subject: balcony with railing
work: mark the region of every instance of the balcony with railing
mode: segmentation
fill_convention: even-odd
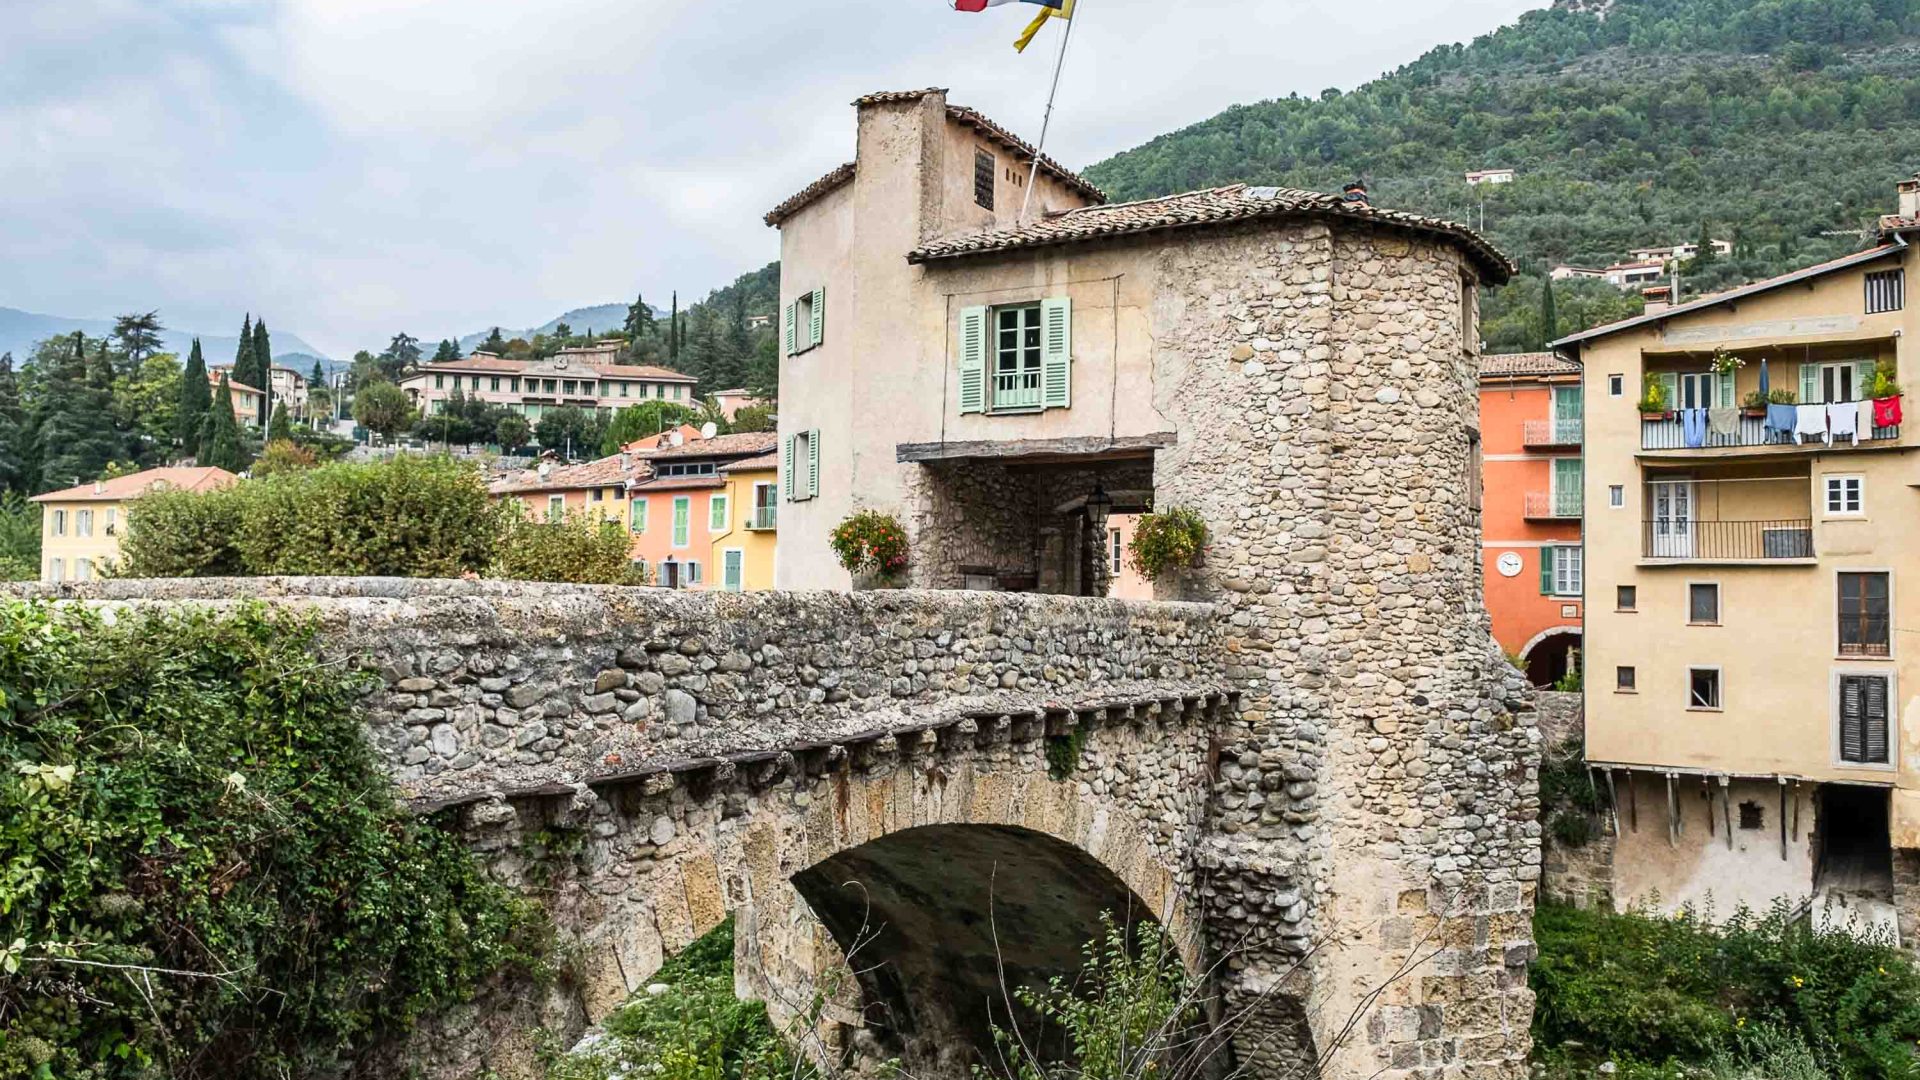
[[[1641,418],[1641,448],[1648,451],[1735,448],[1778,448],[1783,450],[1798,446],[1823,449],[1849,449],[1857,443],[1852,435],[1842,435],[1829,440],[1824,436],[1799,436],[1770,427],[1764,416],[1739,415],[1731,431],[1715,432],[1706,422],[1699,423],[1694,438],[1690,440],[1680,413],[1676,411],[1670,419]],[[1859,426],[1857,445],[1884,444],[1900,439],[1900,425],[1884,426]]]
[[[1583,500],[1581,489],[1575,489],[1550,492],[1529,492],[1524,497],[1524,517],[1529,520],[1561,520],[1582,518]]]
[[[1752,468],[1712,479],[1658,474],[1646,484],[1642,524],[1642,559],[1664,563],[1803,563],[1815,559],[1815,541],[1807,475],[1757,475]]]
[[[777,505],[769,505],[754,506],[746,523],[746,528],[750,531],[776,531],[777,525]]]
[[[1579,446],[1583,438],[1583,424],[1580,418],[1527,419],[1523,424],[1523,441],[1526,446],[1532,448],[1547,448]]]

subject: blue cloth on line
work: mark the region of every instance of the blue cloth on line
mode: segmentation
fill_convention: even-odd
[[[1767,407],[1766,432],[1770,441],[1793,441],[1796,417],[1796,407],[1791,404],[1770,403]]]
[[[1703,408],[1694,408],[1680,410],[1684,445],[1689,448],[1699,448],[1705,445],[1707,426],[1707,410]]]

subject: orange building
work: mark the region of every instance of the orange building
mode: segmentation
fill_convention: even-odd
[[[496,498],[512,498],[520,501],[534,520],[559,520],[569,514],[580,514],[600,519],[620,520],[626,513],[625,489],[630,481],[638,480],[645,472],[636,454],[622,453],[575,465],[561,465],[546,463],[494,482],[489,487],[489,493]]]
[[[1548,352],[1486,356],[1482,364],[1480,391],[1483,468],[1483,567],[1485,602],[1491,616],[1493,633],[1503,650],[1522,661],[1532,682],[1545,687],[1580,669],[1585,564],[1581,539],[1583,461],[1580,366]]]
[[[773,432],[722,435],[641,452],[651,469],[651,478],[627,485],[629,524],[635,538],[632,558],[644,562],[655,583],[668,588],[721,588],[717,568],[710,566],[715,536],[729,532],[735,517],[730,485],[722,470],[730,463],[771,453],[779,441]]]

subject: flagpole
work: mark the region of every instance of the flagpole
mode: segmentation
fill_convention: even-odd
[[[1043,116],[1043,124],[1030,169],[1030,174],[1018,221],[1024,222],[1028,212],[1046,139],[1057,92],[1058,84],[1072,30],[1080,13],[1078,4],[1084,0],[1070,0],[1073,5],[1056,59],[1048,98]]]

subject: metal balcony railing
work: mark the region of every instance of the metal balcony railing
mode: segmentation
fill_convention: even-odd
[[[1686,561],[1755,561],[1813,558],[1814,550],[1811,519],[1790,519],[1703,521],[1684,518],[1653,518],[1643,521],[1643,556],[1650,559]]]
[[[1550,493],[1532,492],[1525,495],[1524,516],[1529,519],[1576,519],[1581,517],[1583,512],[1583,499],[1581,490],[1573,490]]]
[[[751,531],[775,531],[777,526],[777,507],[772,505],[754,507],[745,527]]]
[[[1042,400],[1040,371],[1034,370],[1007,372],[998,372],[994,375],[993,390],[993,406],[998,409],[1013,409],[1038,407]]]
[[[1523,425],[1523,438],[1525,445],[1535,447],[1578,446],[1583,440],[1583,421],[1578,418],[1556,418],[1552,419],[1526,420]]]
[[[1705,432],[1701,448],[1784,446],[1794,444],[1794,438],[1781,438],[1779,434],[1768,430],[1764,418],[1742,415],[1737,422],[1736,430],[1728,434],[1717,434],[1709,430]],[[1682,423],[1677,415],[1672,419],[1641,419],[1642,450],[1663,450],[1688,449]],[[1899,439],[1899,425],[1860,430],[1860,443]],[[1834,441],[1833,448],[1847,448],[1853,445],[1851,438],[1843,437]],[[1809,442],[1809,446],[1825,443]]]

